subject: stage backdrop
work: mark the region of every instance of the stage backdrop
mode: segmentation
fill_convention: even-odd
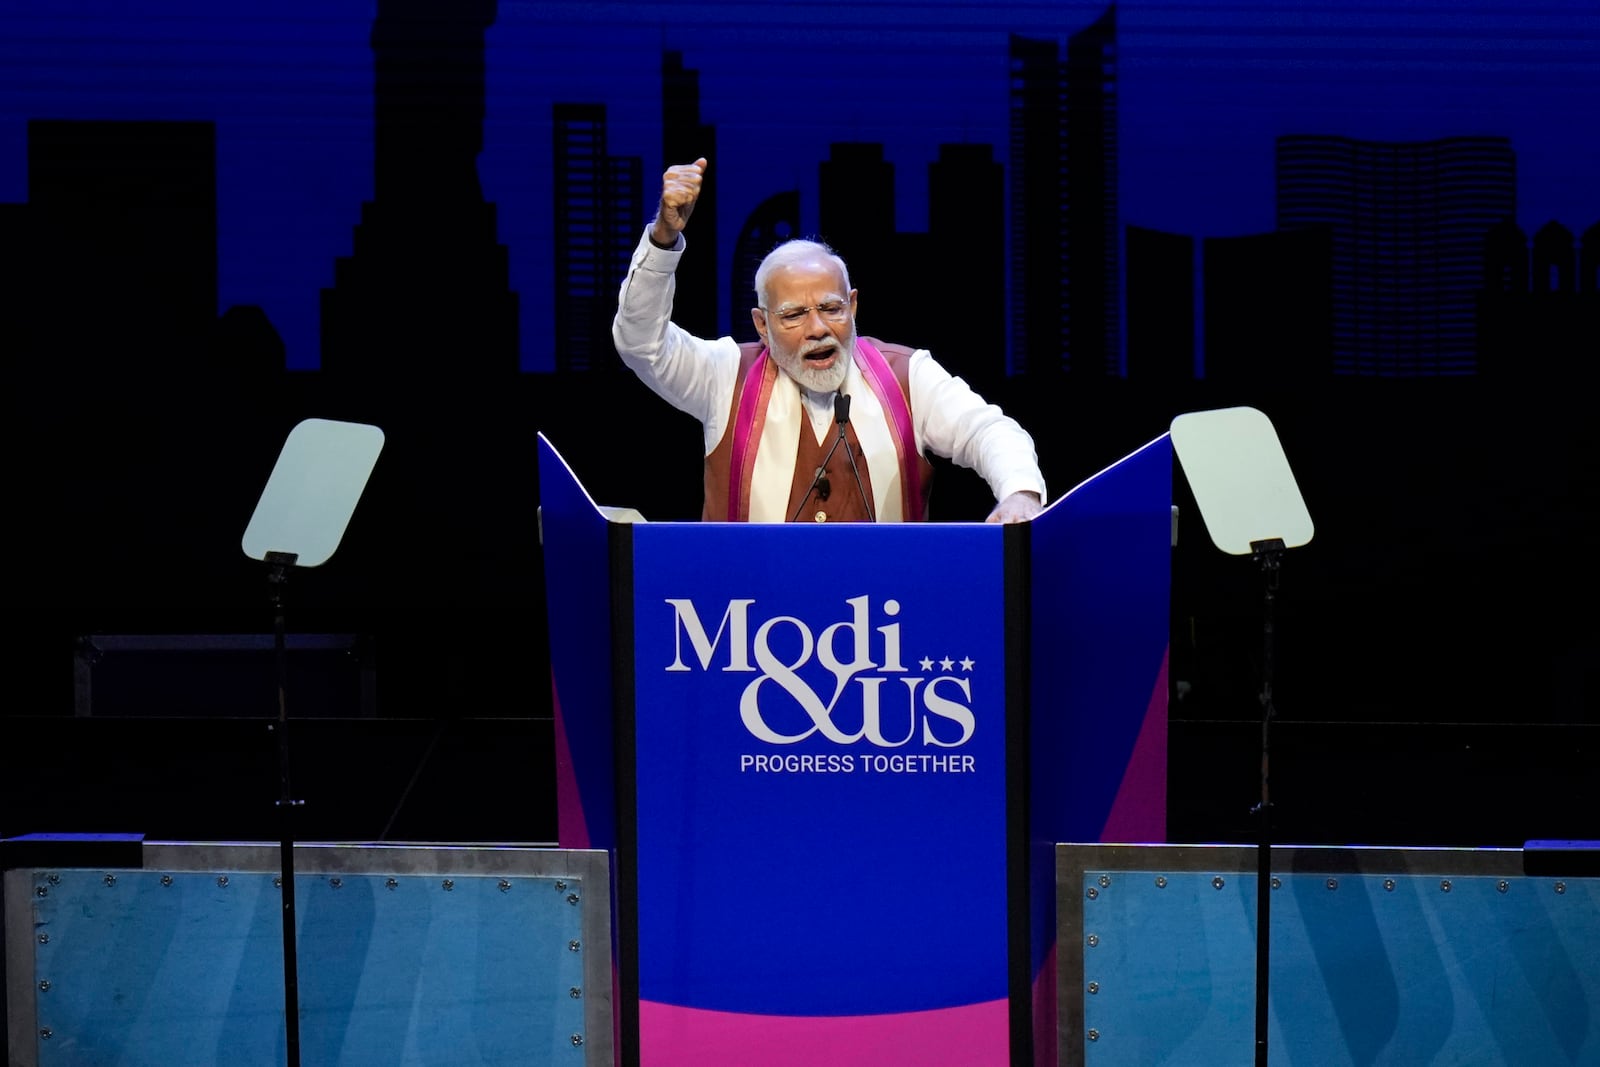
[[[386,0],[212,4],[164,0],[129,9],[77,0],[11,0],[0,17],[0,349],[8,356],[2,430],[12,469],[3,547],[12,565],[2,831],[113,829],[186,836],[270,832],[271,774],[247,791],[204,790],[195,768],[250,757],[218,716],[271,716],[270,672],[192,668],[204,639],[116,658],[98,636],[260,634],[271,627],[262,580],[238,542],[285,432],[308,416],[378,423],[388,444],[337,555],[291,587],[289,627],[358,649],[338,687],[290,694],[329,721],[371,720],[305,748],[323,833],[554,837],[552,787],[484,800],[502,744],[466,722],[536,723],[516,743],[547,752],[549,711],[534,437],[549,432],[596,495],[659,519],[691,518],[699,509],[699,431],[617,367],[607,331],[617,284],[669,163],[708,156],[710,181],[688,234],[676,318],[693,331],[748,337],[753,264],[780,237],[819,234],[849,258],[865,331],[932,351],[1034,431],[1047,478],[1058,492],[1161,433],[1180,412],[1249,403],[1274,420],[1319,532],[1283,569],[1276,702],[1286,724],[1336,723],[1303,751],[1349,753],[1338,772],[1404,784],[1407,804],[1334,803],[1285,774],[1282,815],[1310,839],[1480,842],[1583,835],[1563,803],[1597,721],[1593,432],[1600,207],[1600,20],[1589,0],[1464,0],[1355,10],[1338,3],[988,5],[957,0],[825,6]],[[1248,830],[1260,620],[1253,573],[1216,553],[1190,521],[1173,558],[1172,704],[1188,791],[1173,832],[1210,839]],[[1447,764],[1524,797],[1529,781],[1554,790],[1557,802],[1466,811],[1450,800]],[[963,471],[943,468],[934,495],[936,520],[981,516],[987,492]],[[156,778],[130,778],[129,745],[149,747]]]

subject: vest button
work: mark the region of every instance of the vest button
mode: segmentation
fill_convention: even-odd
[[[828,517],[825,511],[819,509],[814,516],[815,521],[819,523],[826,522]]]

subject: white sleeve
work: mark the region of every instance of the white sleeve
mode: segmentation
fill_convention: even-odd
[[[633,256],[618,296],[618,308],[612,327],[613,340],[620,358],[649,388],[677,408],[697,418],[704,425],[706,453],[711,453],[724,431],[739,361],[739,345],[730,337],[708,340],[693,336],[671,322],[676,267],[687,244],[680,233],[676,248],[668,250],[654,246],[647,229]]]
[[[997,501],[1015,492],[1032,491],[1046,502],[1045,486],[1032,437],[1012,418],[977,394],[964,380],[949,373],[925,350],[917,350],[911,357],[908,374],[911,406],[917,447],[976,471],[988,484]]]

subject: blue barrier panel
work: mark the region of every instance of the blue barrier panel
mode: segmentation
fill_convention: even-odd
[[[603,853],[585,853],[581,864],[557,850],[441,849],[428,863],[413,862],[423,850],[349,847],[334,851],[300,847],[295,858],[300,1050],[306,1064],[585,1064],[611,1061],[609,914]],[[280,878],[258,863],[193,870],[166,845],[167,868],[35,868],[6,872],[9,1036],[13,1064],[67,1065],[280,1064],[286,1060]],[[207,861],[230,859],[227,846],[195,846]]]
[[[1273,849],[1268,1051],[1272,1065],[1394,1064],[1553,1065],[1600,1063],[1600,878],[1522,874],[1521,850]],[[1247,1064],[1253,1060],[1256,950],[1256,852],[1244,846],[1062,846],[1058,849],[1063,946],[1077,940],[1061,965],[1062,1064]]]

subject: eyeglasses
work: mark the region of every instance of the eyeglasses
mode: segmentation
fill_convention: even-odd
[[[808,320],[813,310],[827,322],[838,323],[846,321],[849,315],[849,303],[838,300],[830,300],[812,306],[802,307],[783,307],[775,312],[763,307],[762,311],[771,317],[775,317],[781,326],[787,329],[797,329]]]

